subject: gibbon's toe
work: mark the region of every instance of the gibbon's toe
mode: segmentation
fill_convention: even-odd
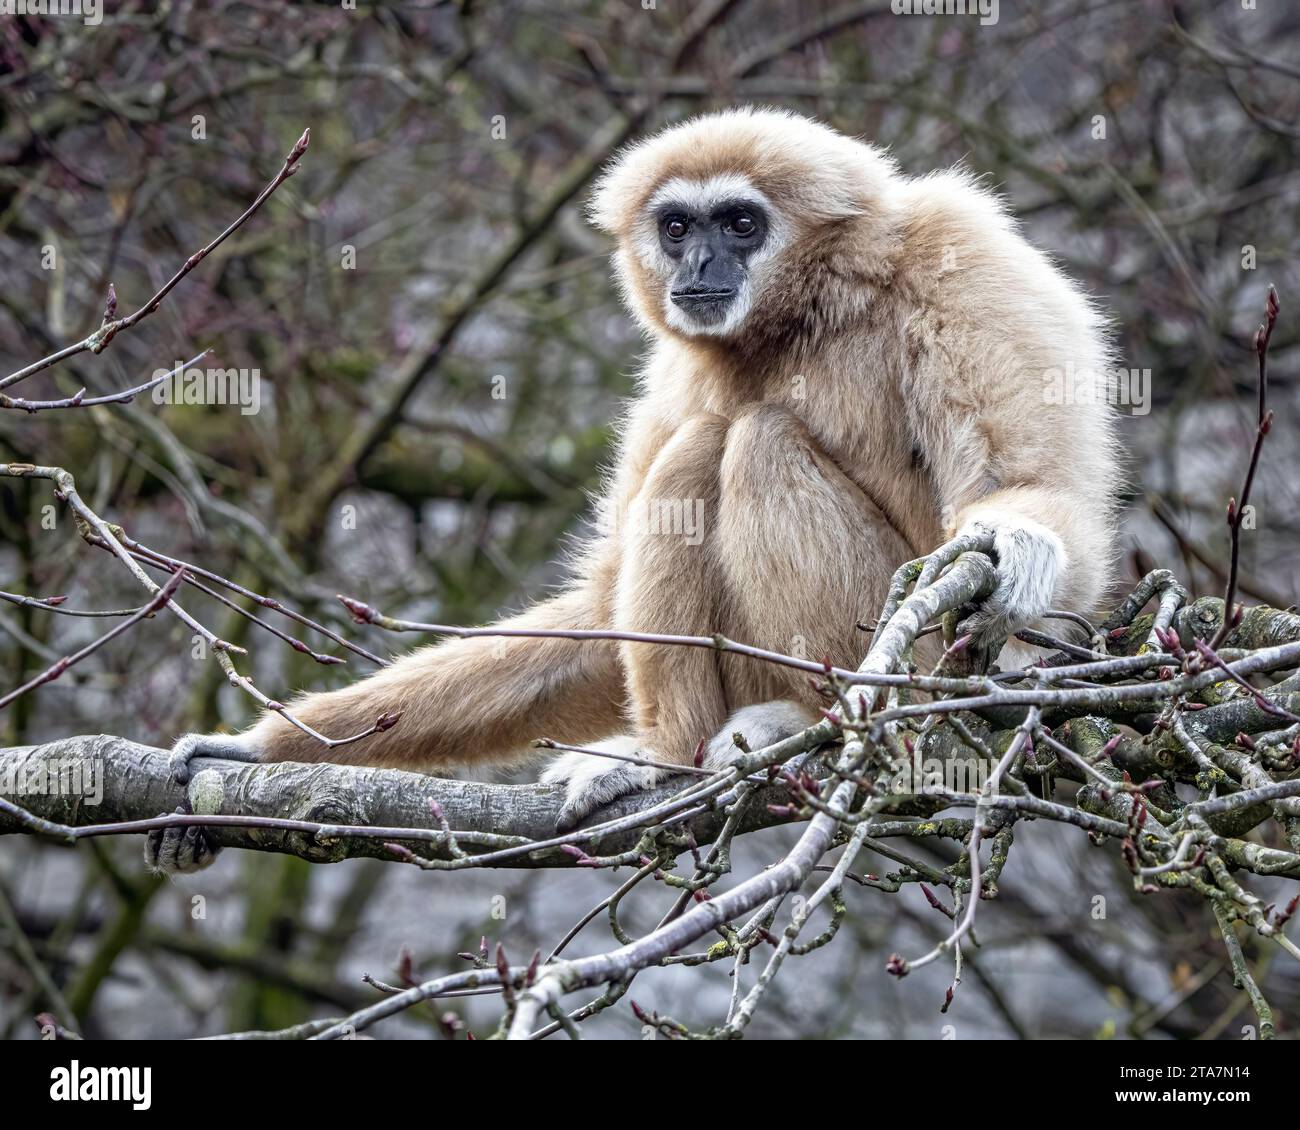
[[[570,752],[560,756],[545,770],[540,779],[543,784],[563,785],[566,796],[556,822],[557,831],[564,832],[572,829],[596,810],[623,796],[654,787],[667,775],[662,770],[585,753]],[[635,739],[629,736],[621,736],[596,743],[589,748],[597,751],[652,759],[652,755],[640,750]]]

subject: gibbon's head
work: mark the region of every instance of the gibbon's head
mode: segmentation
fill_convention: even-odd
[[[826,265],[828,235],[847,227],[849,221],[882,217],[894,173],[891,162],[879,151],[816,122],[785,111],[744,108],[694,118],[630,146],[617,157],[596,188],[590,210],[593,224],[618,238],[615,267],[630,309],[648,330],[736,340],[760,320],[803,305],[801,287],[814,263]]]

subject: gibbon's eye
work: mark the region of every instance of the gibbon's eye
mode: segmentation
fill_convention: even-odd
[[[667,237],[674,241],[679,241],[685,237],[689,226],[686,220],[680,216],[671,216],[664,221],[664,231]]]
[[[726,230],[741,237],[746,237],[755,233],[757,225],[753,217],[747,213],[741,212],[730,218],[726,225]]]

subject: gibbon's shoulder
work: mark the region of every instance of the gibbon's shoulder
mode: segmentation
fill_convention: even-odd
[[[938,302],[948,308],[959,298],[982,311],[984,318],[1013,317],[1020,323],[1037,315],[1053,320],[1058,331],[1105,336],[1105,320],[1091,298],[1057,265],[1052,256],[1027,240],[1004,198],[991,188],[986,178],[959,167],[903,179],[897,190],[902,209],[901,228],[895,280],[901,289],[928,304]]]
[[[944,277],[980,275],[987,282],[994,282],[996,275],[1042,267],[1050,268],[1050,262],[1024,239],[1003,198],[992,191],[985,179],[959,167],[903,179],[896,192],[901,209],[901,251],[898,266],[900,280],[923,290]]]

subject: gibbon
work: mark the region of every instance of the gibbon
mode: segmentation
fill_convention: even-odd
[[[616,239],[615,274],[628,306],[650,342],[637,393],[620,425],[618,461],[604,492],[597,526],[566,589],[500,626],[725,636],[761,647],[856,667],[870,640],[856,625],[878,612],[895,567],[974,527],[993,531],[998,584],[966,624],[989,641],[1003,639],[1054,607],[1092,610],[1112,577],[1118,467],[1110,412],[1101,385],[1111,362],[1105,321],[1084,293],[1021,236],[999,199],[964,170],[908,178],[880,149],[793,113],[746,108],[694,118],[624,150],[599,181],[591,208],[593,223]],[[757,749],[817,721],[820,702],[802,672],[704,649],[605,641],[478,637],[429,645],[347,688],[302,696],[289,706],[296,716],[330,737],[360,732],[384,712],[401,713],[399,725],[349,746],[328,750],[272,712],[239,735],[187,735],[176,744],[177,756],[336,762],[427,770],[521,759],[538,736],[686,766],[706,739],[708,766],[734,756],[733,731]],[[565,787],[561,827],[571,826],[621,793],[653,785],[662,770],[567,752],[541,778]],[[203,866],[214,850],[199,833],[153,836],[145,855],[170,871]]]

